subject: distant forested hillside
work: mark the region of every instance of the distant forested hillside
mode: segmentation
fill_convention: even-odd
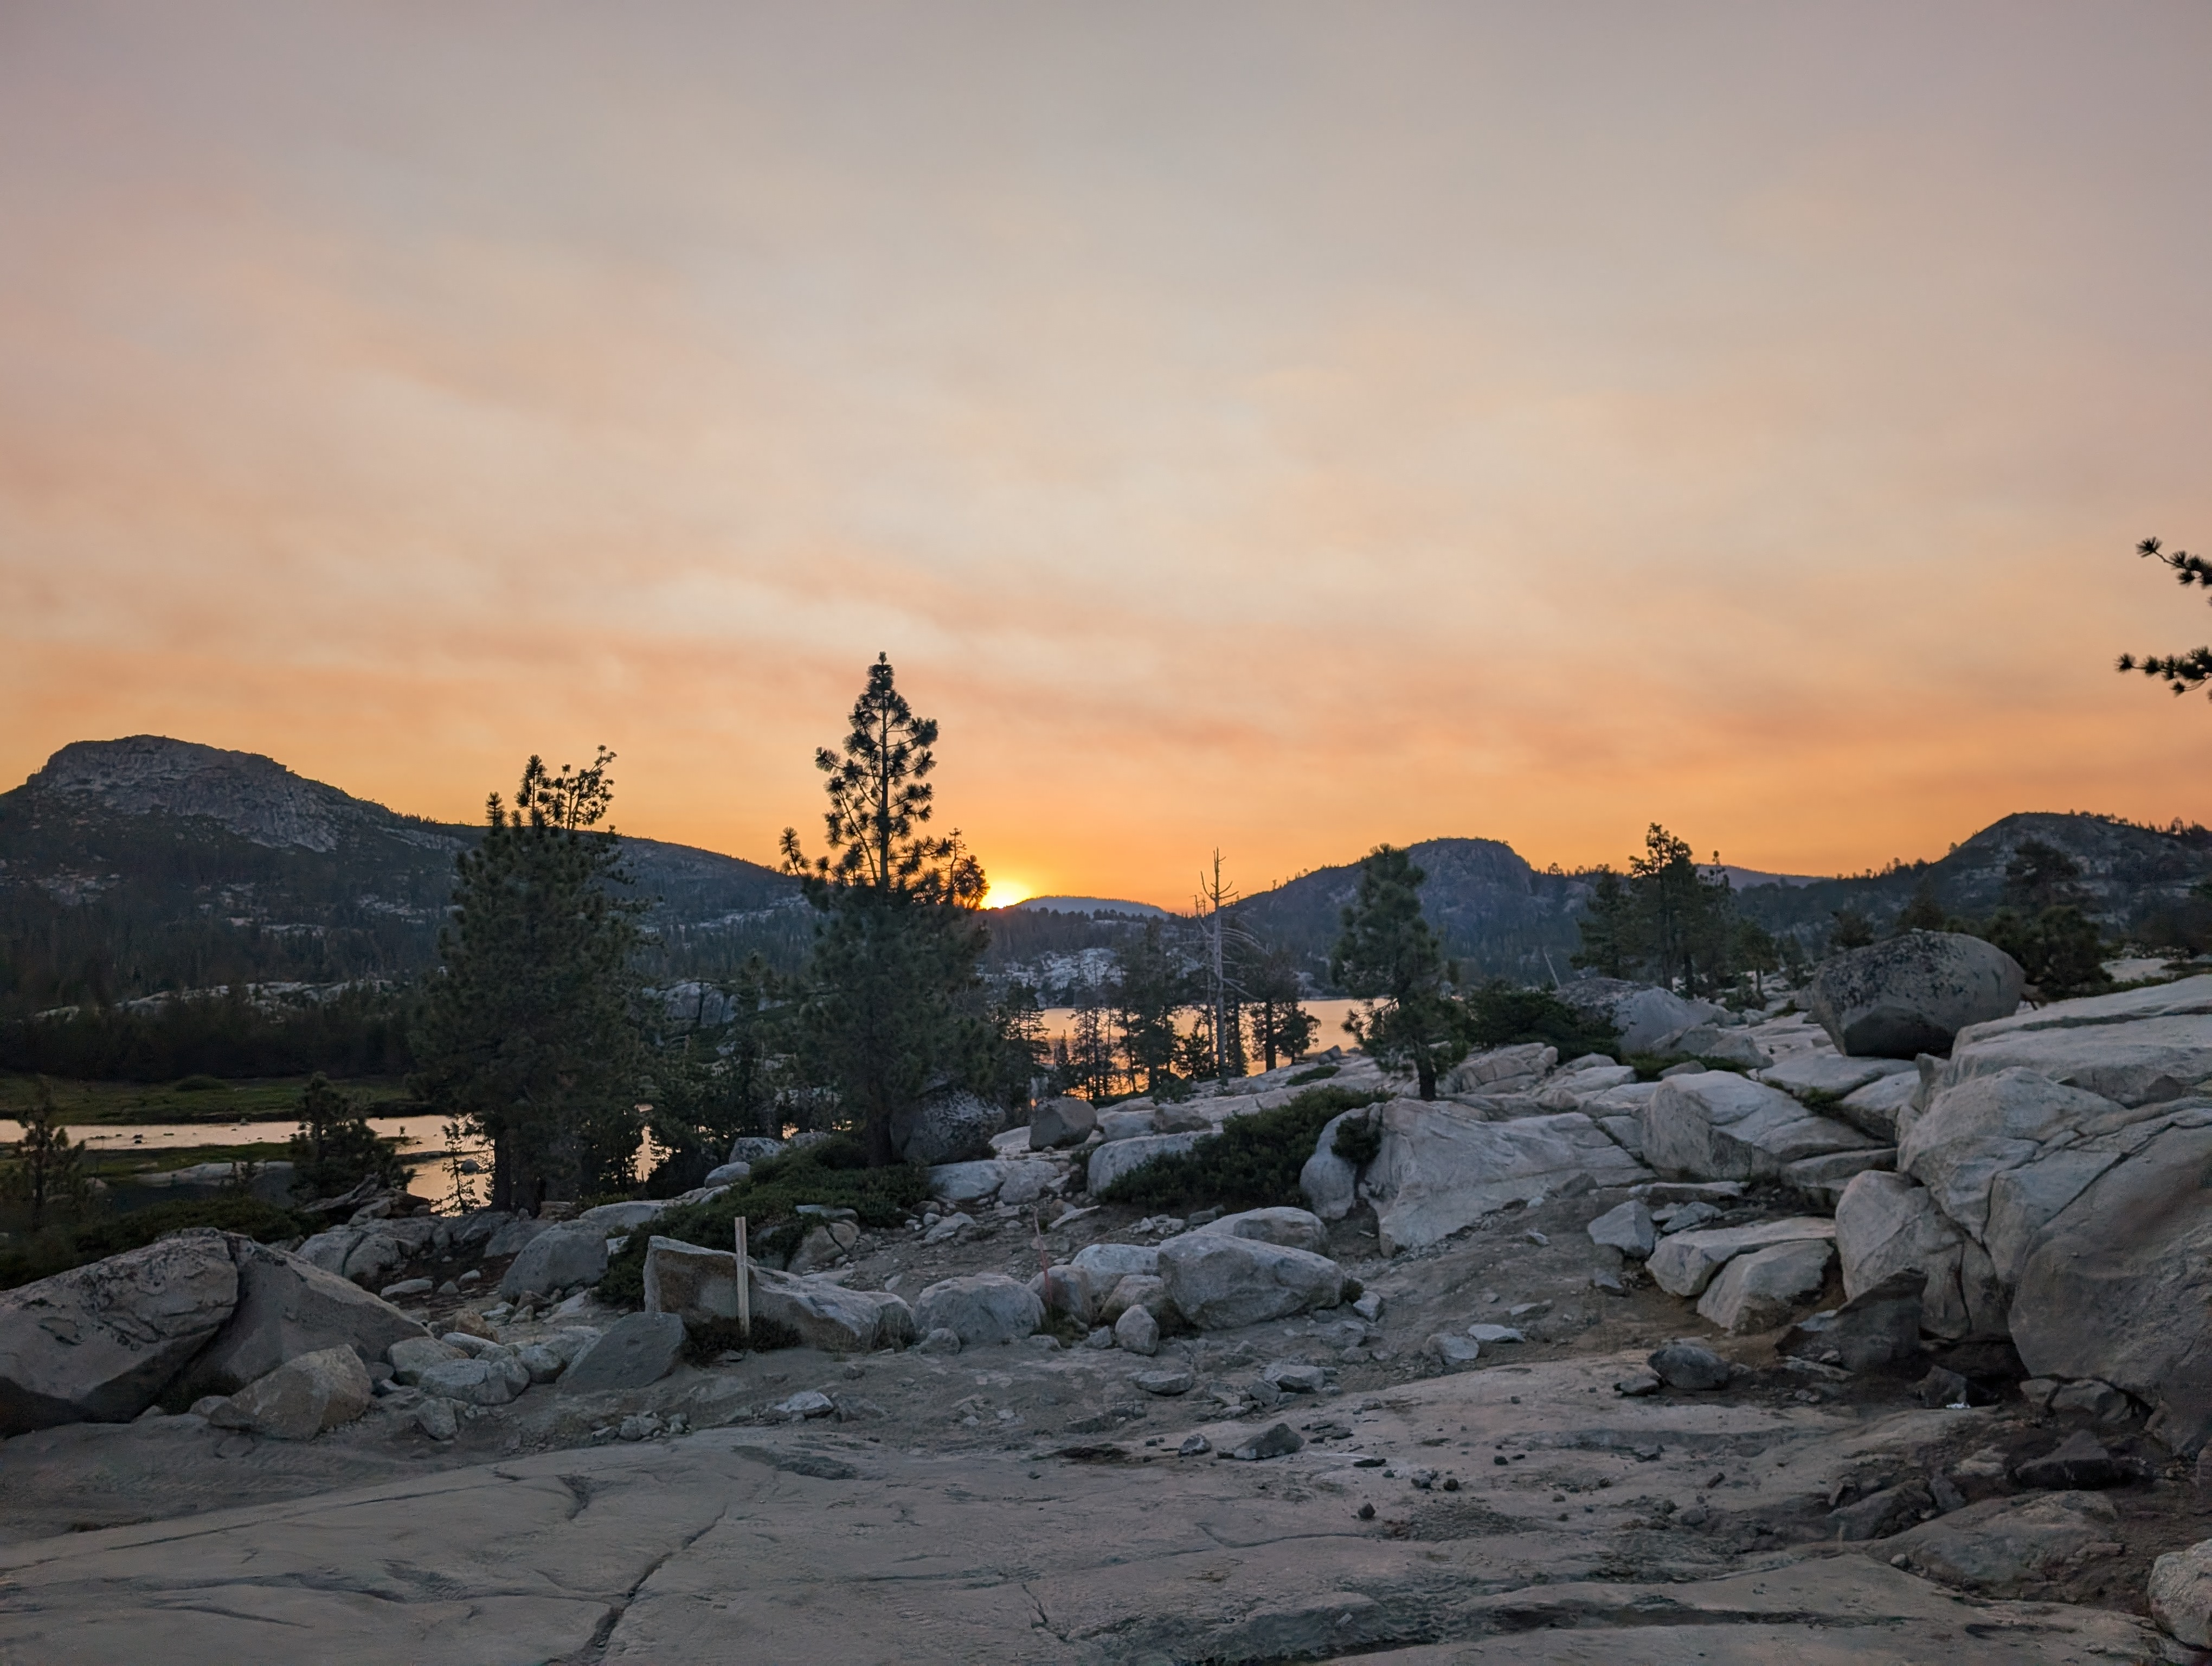
[[[1761,885],[1736,892],[1739,909],[1771,931],[1791,933],[1817,951],[1841,909],[1855,910],[1878,932],[1888,931],[1903,909],[1924,885],[1947,915],[1985,916],[2006,900],[2006,866],[2027,844],[2040,842],[2078,863],[2082,906],[2110,939],[2198,952],[2212,947],[2212,902],[2192,893],[2212,873],[2212,830],[2177,822],[2160,829],[2087,813],[2024,812],[2010,815],[1972,836],[1938,860],[1898,864],[1884,871],[1794,886]]]
[[[23,786],[0,795],[0,1019],[73,1005],[109,1006],[160,993],[266,981],[323,984],[363,979],[407,980],[432,963],[458,854],[479,837],[478,829],[411,818],[301,777],[264,757],[146,737],[67,747]],[[811,927],[794,883],[774,870],[738,859],[652,840],[625,840],[625,865],[637,895],[649,900],[650,968],[657,976],[721,976],[757,949],[779,963],[795,964]]]

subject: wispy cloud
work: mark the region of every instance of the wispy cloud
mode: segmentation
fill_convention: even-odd
[[[2212,816],[2212,714],[2111,676],[2117,648],[2193,645],[2209,621],[2124,555],[2135,537],[2212,527],[2200,451],[2212,396],[2212,300],[2200,282],[2212,163],[2189,122],[2211,26],[2194,7],[1860,9],[1843,16],[1626,7],[1563,15],[1415,6],[1045,10],[994,6],[383,10],[70,7],[0,26],[0,774],[25,774],[69,739],[153,729],[258,751],[410,810],[466,817],[528,751],[618,747],[623,824],[760,857],[817,802],[811,765],[879,648],[946,731],[942,801],[985,856],[1042,889],[1176,900],[1216,844],[1254,884],[1392,838],[1485,833],[1542,860],[1620,859],[1655,818],[1749,866],[1832,871],[1928,853],[2015,807]]]

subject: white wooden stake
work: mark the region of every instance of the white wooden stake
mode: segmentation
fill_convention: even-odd
[[[738,1315],[741,1333],[750,1340],[750,1303],[749,1283],[748,1225],[746,1218],[739,1215],[735,1221],[736,1280]]]

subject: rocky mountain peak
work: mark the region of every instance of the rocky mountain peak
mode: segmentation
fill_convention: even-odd
[[[118,813],[206,817],[253,843],[276,848],[295,847],[322,853],[336,849],[345,829],[379,813],[374,807],[327,785],[306,779],[267,757],[149,735],[75,743],[62,747],[25,784],[37,793],[89,798]]]

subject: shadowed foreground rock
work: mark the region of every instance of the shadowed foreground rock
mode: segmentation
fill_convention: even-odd
[[[222,1327],[237,1304],[238,1275],[225,1235],[213,1230],[200,1228],[0,1294],[0,1436],[82,1420],[115,1421],[134,1417]]]
[[[1637,1495],[1695,1489],[1715,1467],[1714,1446],[1759,1453],[1731,1508],[1768,1506],[1823,1486],[1849,1439],[1815,1414],[1783,1415],[1710,1397],[1672,1404],[1589,1395],[1619,1357],[1492,1380],[1477,1372],[1408,1386],[1399,1413],[1377,1414],[1366,1439],[1416,1454],[1432,1427],[1534,1441],[1549,1480],[1483,1465],[1467,1502],[1443,1499],[1274,1428],[1274,1417],[1208,1426],[1208,1445],[1248,1462],[1093,1444],[1082,1462],[1018,1452],[903,1455],[828,1429],[716,1431],[665,1444],[574,1450],[181,1521],[72,1535],[0,1548],[0,1658],[54,1666],[285,1666],[324,1658],[356,1666],[512,1666],[567,1661],[682,1666],[744,1657],[795,1666],[888,1660],[1091,1666],[1179,1660],[1464,1663],[1987,1666],[2173,1659],[2139,1620],[2107,1611],[1962,1598],[1854,1544],[1739,1568],[1697,1535],[1650,1533]],[[1548,1499],[1554,1481],[1574,1484],[1595,1509],[1563,1520]],[[1909,1443],[1940,1426],[1934,1414],[1905,1413],[1887,1438]]]

